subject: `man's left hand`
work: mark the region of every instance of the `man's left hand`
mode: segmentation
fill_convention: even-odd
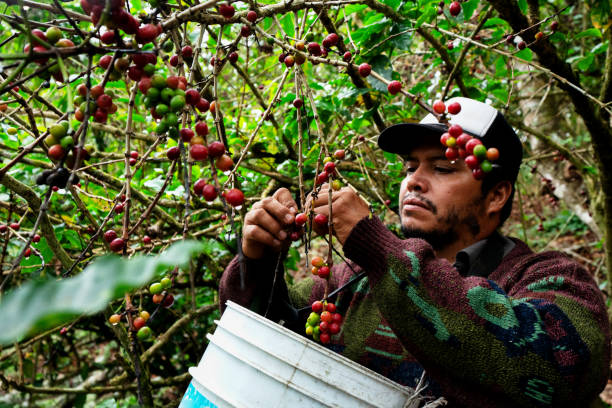
[[[332,216],[333,230],[334,234],[343,246],[354,226],[359,222],[359,221],[370,213],[368,204],[354,191],[348,187],[344,187],[337,191],[332,191]],[[329,184],[323,184],[316,199],[311,204],[315,214],[324,214],[329,217],[329,201],[328,192],[330,187]],[[317,232],[326,232],[328,231],[317,228]]]

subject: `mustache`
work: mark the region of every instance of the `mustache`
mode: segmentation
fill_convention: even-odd
[[[410,192],[406,194],[405,194],[403,198],[402,199],[402,204],[405,200],[412,199],[418,200],[423,203],[431,210],[433,214],[437,214],[437,208],[433,202],[425,197],[419,194],[419,193]]]

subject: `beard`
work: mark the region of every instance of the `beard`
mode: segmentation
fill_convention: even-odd
[[[451,207],[447,215],[443,216],[436,216],[436,227],[429,230],[405,226],[400,212],[401,231],[405,238],[418,238],[423,239],[429,243],[436,251],[442,250],[460,239],[459,233],[463,227],[467,227],[468,232],[474,237],[480,232],[480,227],[476,213],[483,210],[483,202],[482,197],[477,199],[465,206],[461,210],[455,207]],[[437,215],[437,209],[432,202],[423,200],[429,205],[433,215]]]

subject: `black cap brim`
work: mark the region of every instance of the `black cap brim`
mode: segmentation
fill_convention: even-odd
[[[446,125],[440,123],[432,124],[410,123],[401,123],[389,127],[383,130],[379,136],[378,140],[378,144],[381,149],[390,153],[403,154],[408,154],[416,147],[425,143],[433,143],[439,140],[440,136],[448,129]]]

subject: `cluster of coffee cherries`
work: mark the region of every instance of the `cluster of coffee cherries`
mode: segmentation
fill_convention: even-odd
[[[143,310],[132,316],[132,328],[136,333],[138,338],[142,341],[148,341],[152,340],[153,336],[153,332],[149,326],[147,326],[147,322],[150,317],[150,312]],[[110,324],[115,325],[119,324],[122,318],[125,313],[123,314],[114,314],[110,316],[108,320]]]
[[[441,135],[440,141],[446,148],[445,155],[448,160],[453,161],[459,158],[464,159],[465,163],[472,171],[474,178],[478,180],[483,179],[486,174],[492,171],[493,167],[492,162],[498,160],[500,154],[498,149],[493,147],[488,149],[483,145],[482,141],[464,132],[461,126],[457,124],[452,124],[447,131]],[[441,115],[448,113],[454,115],[458,114],[461,110],[461,105],[457,102],[453,102],[447,106],[441,101],[435,101],[432,107],[435,112]]]
[[[312,274],[326,280],[330,278],[331,274],[331,263],[327,262],[320,256],[316,256],[312,258],[311,263],[312,266],[311,271]]]
[[[113,103],[113,95],[109,93],[105,93],[104,88],[100,85],[93,86],[89,91],[89,108],[87,105],[87,94],[88,90],[86,84],[80,84],[77,88],[78,95],[74,100],[75,105],[79,107],[75,112],[75,118],[79,121],[83,121],[87,112],[93,117],[94,121],[101,123],[106,123],[109,115],[117,112],[117,105]]]
[[[122,238],[118,237],[117,233],[113,230],[107,230],[104,234],[104,240],[109,243],[110,247],[113,252],[121,252],[125,246],[125,242]],[[119,204],[117,205],[121,205],[123,204]]]
[[[119,29],[123,30],[126,34],[138,34],[141,23],[124,8],[125,4],[125,0],[111,0],[109,5],[110,9],[108,14],[103,14],[106,4],[106,0],[80,0],[81,7],[86,14],[90,15],[93,25],[96,26],[102,17],[103,19],[102,24],[110,30]]]
[[[72,40],[66,38],[62,38],[62,31],[57,27],[50,27],[44,32],[39,29],[33,29],[31,32],[33,41],[24,46],[24,52],[29,53],[31,51],[39,53],[49,51],[49,48],[44,43],[60,48],[67,47],[71,47],[76,46]],[[51,74],[58,82],[63,82],[63,77],[59,65],[56,63],[51,65],[48,70],[44,71],[41,75],[46,79],[50,78]],[[41,65],[46,64],[49,58],[39,58],[34,61]]]
[[[172,279],[166,276],[162,278],[159,282],[152,283],[149,287],[149,292],[153,295],[152,298],[153,303],[157,304],[161,304],[163,307],[168,308],[172,306],[174,302],[174,296],[166,291],[172,286]]]
[[[336,312],[336,304],[325,301],[314,301],[311,306],[312,311],[306,321],[305,330],[306,335],[312,336],[315,341],[319,341],[323,344],[327,344],[331,341],[331,336],[340,333],[342,321],[343,319],[341,314]]]

